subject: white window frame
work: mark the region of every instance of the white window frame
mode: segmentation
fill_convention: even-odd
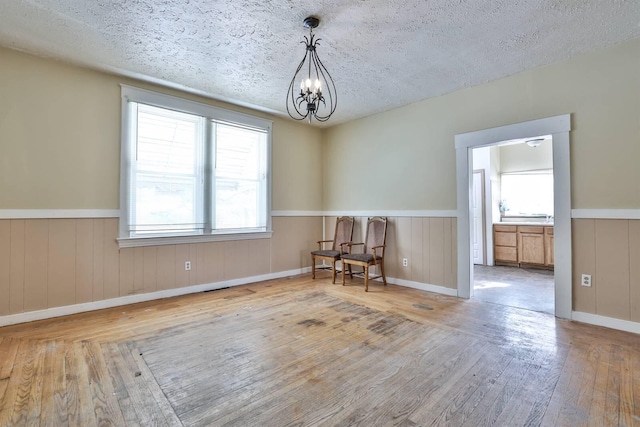
[[[172,96],[125,85],[121,85],[121,103],[122,107],[121,136],[120,200],[120,215],[118,243],[120,247],[132,247],[205,242],[270,238],[272,234],[271,201],[271,171],[272,121],[254,116]],[[259,212],[260,215],[266,215],[266,230],[217,230],[213,232],[207,230],[202,234],[189,234],[135,237],[131,237],[129,229],[131,218],[130,194],[135,162],[134,157],[134,152],[136,136],[135,116],[131,103],[139,103],[201,116],[205,119],[247,127],[265,131],[267,136],[267,154],[266,195],[265,212]],[[206,125],[207,132],[211,132],[211,125]],[[205,187],[210,188],[211,183],[205,183]]]

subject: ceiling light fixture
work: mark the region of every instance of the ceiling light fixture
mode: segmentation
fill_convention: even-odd
[[[304,35],[304,41],[300,41],[306,45],[305,55],[298,66],[289,86],[286,104],[288,114],[295,120],[301,120],[308,119],[310,124],[313,117],[320,122],[326,122],[335,111],[337,104],[337,95],[334,82],[329,72],[318,57],[316,48],[320,39],[315,39],[313,31],[319,24],[319,18],[311,16],[304,19],[304,26],[309,29],[310,34],[308,38]],[[298,91],[296,82],[300,82]]]
[[[529,146],[534,148],[540,146],[544,140],[544,138],[538,138],[536,139],[531,139],[526,141],[526,144]]]

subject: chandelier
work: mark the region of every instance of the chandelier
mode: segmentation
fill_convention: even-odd
[[[301,120],[308,119],[310,124],[313,117],[320,122],[326,122],[334,112],[337,105],[337,95],[335,85],[330,74],[319,58],[316,49],[321,39],[315,39],[313,31],[319,24],[319,18],[310,16],[304,19],[304,26],[309,29],[309,37],[304,36],[303,42],[306,46],[305,55],[296,70],[288,89],[286,105],[288,114],[295,120]]]

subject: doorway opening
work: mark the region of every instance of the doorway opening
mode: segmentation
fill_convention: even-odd
[[[553,201],[553,156],[551,135],[534,139],[503,141],[487,146],[472,149],[473,186],[471,194],[472,236],[473,288],[472,297],[482,301],[551,314],[555,314],[553,231],[554,206]]]
[[[513,141],[552,137],[553,165],[553,206],[554,214],[552,247],[554,256],[554,313],[556,317],[570,319],[572,312],[572,284],[570,166],[569,133],[571,129],[571,114],[557,116],[455,135],[457,188],[457,250],[458,260],[457,264],[458,296],[462,298],[471,298],[474,292],[472,280],[473,276],[472,245],[473,245],[472,226],[473,215],[472,211],[473,167],[472,155],[475,148],[506,144]],[[487,233],[487,247],[492,247],[493,243],[492,233]]]

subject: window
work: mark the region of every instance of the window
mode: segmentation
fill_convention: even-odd
[[[511,173],[503,173],[501,176],[501,200],[506,210],[505,215],[512,216],[535,216],[546,215],[553,216],[554,212],[553,191],[553,171],[549,170],[536,171]]]
[[[260,118],[123,85],[121,94],[123,99],[120,246],[129,246],[244,238],[270,237],[269,161],[271,122]]]

